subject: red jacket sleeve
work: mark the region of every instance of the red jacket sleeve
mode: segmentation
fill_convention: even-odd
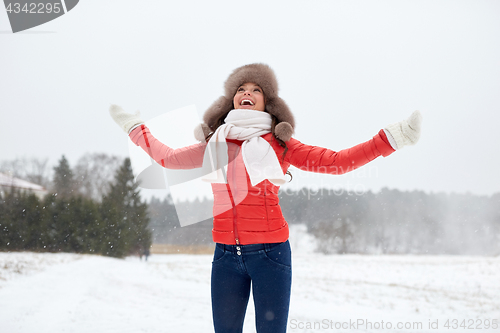
[[[170,169],[190,169],[202,167],[203,162],[204,153],[206,146],[205,142],[177,149],[174,149],[162,143],[151,134],[149,129],[144,125],[140,125],[130,132],[129,136],[133,143],[140,147],[152,158],[159,164],[164,167]]]
[[[366,164],[379,156],[387,156],[395,151],[391,146],[383,130],[382,130],[370,140],[348,149],[341,150],[337,152],[329,149],[304,144],[293,138],[287,142],[288,150],[284,158],[291,164],[301,170],[329,174],[343,174],[347,172],[352,171]]]

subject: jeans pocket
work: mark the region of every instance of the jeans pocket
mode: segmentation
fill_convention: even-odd
[[[272,263],[281,267],[282,268],[291,269],[291,251],[290,246],[288,241],[276,245],[273,245],[269,250],[265,251],[265,255]]]
[[[225,256],[226,252],[218,247],[217,245],[214,252],[214,255],[212,263],[215,263],[222,260],[223,257]]]

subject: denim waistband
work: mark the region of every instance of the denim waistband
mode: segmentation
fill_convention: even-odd
[[[241,250],[241,253],[250,253],[257,252],[263,250],[268,251],[275,247],[280,245],[284,243],[263,243],[259,244],[237,245],[230,245],[218,243],[216,243],[216,247],[226,252],[236,253]]]

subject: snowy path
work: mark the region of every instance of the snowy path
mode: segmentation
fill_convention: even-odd
[[[93,256],[75,256],[73,261],[63,264],[48,266],[44,271],[10,280],[0,285],[0,314],[3,332],[181,332],[183,328],[194,322],[193,331],[204,332],[211,330],[209,277],[209,257],[187,256],[177,255],[160,264],[152,262],[140,262],[136,259],[122,260]],[[188,257],[188,263],[182,264],[182,257]]]
[[[0,310],[1,332],[17,333],[70,332],[212,332],[210,301],[210,271],[211,255],[154,255],[148,263],[132,258],[121,260],[95,256],[62,254],[0,253]],[[468,326],[472,320],[476,328],[480,320],[497,319],[500,323],[500,258],[461,257],[389,256],[329,256],[314,254],[300,253],[294,255],[293,287],[288,332],[346,332],[350,330],[336,329],[331,322],[344,323],[366,320],[375,323],[422,322],[421,329],[398,330],[393,327],[392,332],[453,332],[443,326],[447,319],[465,319]],[[255,332],[253,304],[249,304],[244,332]],[[381,332],[361,325],[351,332]],[[439,329],[428,330],[428,322],[439,319]],[[481,332],[500,332],[500,328],[486,330],[483,322]]]

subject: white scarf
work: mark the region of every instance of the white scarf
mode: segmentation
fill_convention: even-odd
[[[252,185],[252,187],[266,179],[275,185],[279,186],[286,183],[286,178],[283,173],[275,151],[265,139],[260,136],[271,132],[271,115],[266,112],[251,110],[239,109],[230,111],[225,119],[225,124],[218,127],[210,139],[205,153],[210,160],[213,172],[203,177],[202,180],[213,183],[226,183],[222,168],[227,167],[227,148],[226,139],[232,139],[244,141],[242,144],[242,155],[244,163]],[[215,153],[216,159],[213,158]]]

